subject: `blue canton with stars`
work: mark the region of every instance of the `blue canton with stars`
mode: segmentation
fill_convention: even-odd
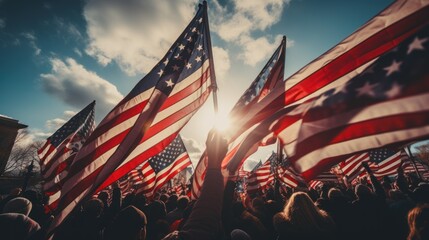
[[[74,116],[50,137],[49,138],[51,144],[57,147],[69,136],[79,130],[78,134],[80,138],[86,139],[94,126],[94,111],[95,101],[94,101]]]
[[[423,93],[428,91],[427,87],[428,83],[426,79],[428,74],[429,66],[429,26],[426,26],[413,36],[405,40],[395,48],[383,55],[373,63],[362,73],[353,78],[345,84],[333,89],[329,90],[316,99],[313,104],[306,117],[310,121],[326,118],[340,112],[357,110],[370,105],[389,100]]]
[[[397,152],[394,151],[390,149],[384,148],[383,149],[379,149],[375,150],[369,152],[370,161],[375,163],[379,163],[383,161],[397,153]]]
[[[153,87],[159,90],[166,95],[170,94],[176,84],[184,79],[202,67],[202,64],[213,54],[209,52],[210,46],[210,37],[208,29],[208,22],[205,7],[200,6],[200,8],[195,16],[166,54],[156,66],[138,83],[126,98],[129,99]]]
[[[167,148],[157,155],[149,159],[149,163],[153,170],[157,173],[168,167],[170,165],[183,153],[186,152],[186,149],[181,138],[179,134],[168,146]]]
[[[255,98],[259,97],[259,96],[267,81],[272,69],[273,69],[278,61],[282,58],[284,58],[283,51],[284,45],[284,41],[286,40],[283,40],[279,47],[277,49],[256,78],[245,92],[241,97],[234,107],[234,109],[239,108],[243,106],[245,106],[252,102]]]

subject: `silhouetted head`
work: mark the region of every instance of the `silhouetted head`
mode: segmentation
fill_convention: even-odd
[[[122,239],[142,239],[142,240],[146,239],[146,230],[147,220],[145,214],[134,206],[128,206],[119,212],[113,221],[105,230],[104,235],[104,239],[108,240],[113,239],[111,240]]]
[[[84,212],[87,216],[95,218],[100,216],[103,211],[104,207],[104,205],[102,201],[100,199],[96,198],[92,198],[84,204],[84,208],[83,210]]]
[[[3,209],[3,212],[6,213],[19,213],[28,216],[31,211],[32,207],[32,203],[27,199],[22,197],[17,197],[8,201],[5,205]]]

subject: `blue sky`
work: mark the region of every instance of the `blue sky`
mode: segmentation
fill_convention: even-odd
[[[95,99],[97,103],[96,118],[98,123],[106,114],[159,60],[191,19],[197,8],[198,1],[190,0],[177,1],[161,0],[87,0],[83,1],[49,0],[0,0],[0,114],[16,119],[29,126],[30,134],[29,141],[46,138],[74,114]],[[286,78],[335,45],[389,5],[391,0],[327,1],[311,0],[233,0],[229,1],[215,0],[208,2],[211,33],[219,91],[218,95],[221,112],[227,112],[253,80],[280,42],[282,35],[287,35],[288,45],[286,52]],[[212,123],[213,105],[210,99],[181,132],[193,160],[197,159]],[[266,148],[252,158],[256,160],[269,154],[272,148]]]

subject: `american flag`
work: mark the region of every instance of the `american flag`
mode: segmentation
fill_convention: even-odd
[[[173,187],[174,192],[178,195],[181,195],[184,189],[182,185],[183,184],[178,184]]]
[[[61,189],[67,176],[71,164],[75,156],[87,138],[92,132],[95,126],[94,113],[95,100],[74,116],[60,128],[51,136],[50,136],[44,144],[38,151],[38,155],[40,159],[41,169],[41,173],[43,181],[43,192],[48,197],[47,206],[47,210],[52,211],[56,209],[58,203],[58,199],[61,193]]]
[[[410,173],[416,173],[416,168],[420,175],[423,179],[429,180],[429,166],[426,164],[421,163],[421,162],[416,159],[414,161],[414,165],[411,159],[405,151],[402,151],[401,154],[402,159],[403,163],[402,167],[405,173],[409,174]],[[415,163],[415,168],[414,166]]]
[[[363,153],[355,154],[339,164],[339,166],[345,176],[350,180],[354,179],[355,178],[360,174],[366,170],[362,167],[362,162],[369,162],[370,160],[370,156],[368,152]]]
[[[318,180],[310,180],[308,185],[310,189],[311,188],[312,189],[317,190],[323,186],[323,182]]]
[[[324,182],[338,182],[339,180],[338,176],[333,173],[330,171],[325,171],[323,172],[317,176],[314,180]]]
[[[277,174],[277,179],[282,183],[292,188],[296,188],[301,180],[296,174],[289,169],[281,166],[280,166],[275,169],[276,172],[274,173]]]
[[[395,144],[405,143],[426,137],[429,133],[429,126],[427,120],[429,116],[425,102],[429,99],[428,67],[429,57],[428,45],[429,29],[427,25],[414,35],[403,41],[394,49],[384,54],[366,68],[366,70],[343,85],[324,93],[314,100],[311,107],[304,114],[300,128],[295,151],[289,155],[296,169],[302,174],[304,178],[311,179],[324,169],[328,168],[337,163],[345,156],[358,152]]]
[[[249,87],[241,97],[231,111],[229,117],[231,124],[234,128],[227,130],[230,135],[228,152],[222,163],[223,169],[230,163],[242,141],[244,137],[251,132],[251,127],[265,118],[278,109],[274,106],[282,106],[283,101],[271,102],[266,101],[265,98],[274,88],[283,88],[283,83],[285,60],[286,38],[284,37],[281,43],[259,74]],[[198,163],[192,178],[192,199],[198,198],[204,178],[207,166],[207,160],[205,152]],[[236,170],[250,154],[250,153],[245,156],[237,157],[233,164],[238,167],[230,167]],[[261,111],[255,111],[245,120],[242,118],[250,111],[258,108]],[[265,108],[268,104],[271,108]]]
[[[188,154],[180,135],[177,135],[176,139],[171,142],[169,146],[160,153],[153,157],[143,164],[139,170],[143,176],[143,184],[138,190],[139,193],[143,193],[148,197],[152,197],[155,192],[162,187],[166,183],[172,179],[179,173],[186,168],[191,165],[191,161]]]
[[[259,168],[255,169],[250,173],[248,178],[247,181],[247,191],[250,195],[251,194],[255,193],[269,186],[269,185],[274,179],[274,174],[273,169],[274,171],[272,164],[276,161],[277,155],[278,154],[273,153],[272,154]]]
[[[402,157],[401,152],[402,154],[403,150],[398,151],[394,151],[390,149],[384,148],[385,149],[375,150],[370,152],[370,157],[371,161],[376,163],[377,167],[375,171],[373,171],[375,177],[379,178],[379,179],[384,177],[385,176],[393,176],[397,175],[397,171],[400,166],[401,168],[402,161]]]
[[[249,172],[249,171],[244,170],[244,165],[242,165],[238,171],[238,177],[243,178],[248,176]]]
[[[51,225],[50,231],[56,228],[81,200],[106,187],[143,163],[147,163],[149,159],[162,151],[175,139],[176,135],[205,101],[215,85],[215,78],[207,14],[207,7],[204,3],[189,24],[160,61],[103,120],[76,156],[71,169],[69,181],[65,183],[62,193],[59,211]]]
[[[303,140],[308,136],[313,139],[320,137],[318,144],[334,147],[325,137],[317,134],[310,137],[309,133],[323,125],[323,121],[313,123],[314,129],[310,129],[310,124],[303,121],[307,121],[309,110],[314,104],[327,103],[324,99],[330,95],[342,95],[343,86],[349,86],[346,84],[369,71],[368,67],[378,60],[381,55],[395,48],[405,39],[411,36],[428,23],[429,19],[425,16],[429,15],[429,2],[420,2],[401,0],[395,2],[390,6],[336,46],[285,80],[285,89],[275,89],[265,97],[266,101],[275,101],[283,96],[284,108],[271,115],[252,131],[257,133],[250,135],[244,141],[248,144],[241,144],[239,151],[245,152],[257,143],[272,135],[280,137],[287,155],[294,158],[294,168],[305,176],[308,180],[315,177],[339,160],[331,161],[315,151],[309,160],[302,161],[305,153],[314,152],[309,148],[316,146],[309,143],[303,145]],[[355,148],[353,143],[347,150],[349,157],[352,153],[361,151]],[[339,116],[330,112],[330,119],[336,123]],[[344,103],[342,107],[351,110],[352,106]],[[260,109],[249,109],[248,115]],[[361,104],[363,103],[353,98],[354,104]],[[362,84],[366,80],[360,78]],[[342,160],[347,157],[342,154]],[[310,173],[309,169],[316,170]],[[310,111],[315,115],[315,111]],[[339,131],[340,127],[335,129]]]

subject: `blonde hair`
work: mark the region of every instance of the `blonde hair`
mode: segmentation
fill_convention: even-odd
[[[292,194],[283,211],[283,214],[287,221],[288,221],[293,225],[299,228],[310,228],[315,229],[321,231],[328,230],[328,228],[332,228],[334,224],[332,220],[325,211],[319,209],[313,202],[306,192],[297,192]]]
[[[410,232],[407,239],[410,240],[419,240],[428,239],[429,235],[429,204],[424,204],[419,206],[418,206],[409,211],[408,216],[408,223],[410,231]]]

